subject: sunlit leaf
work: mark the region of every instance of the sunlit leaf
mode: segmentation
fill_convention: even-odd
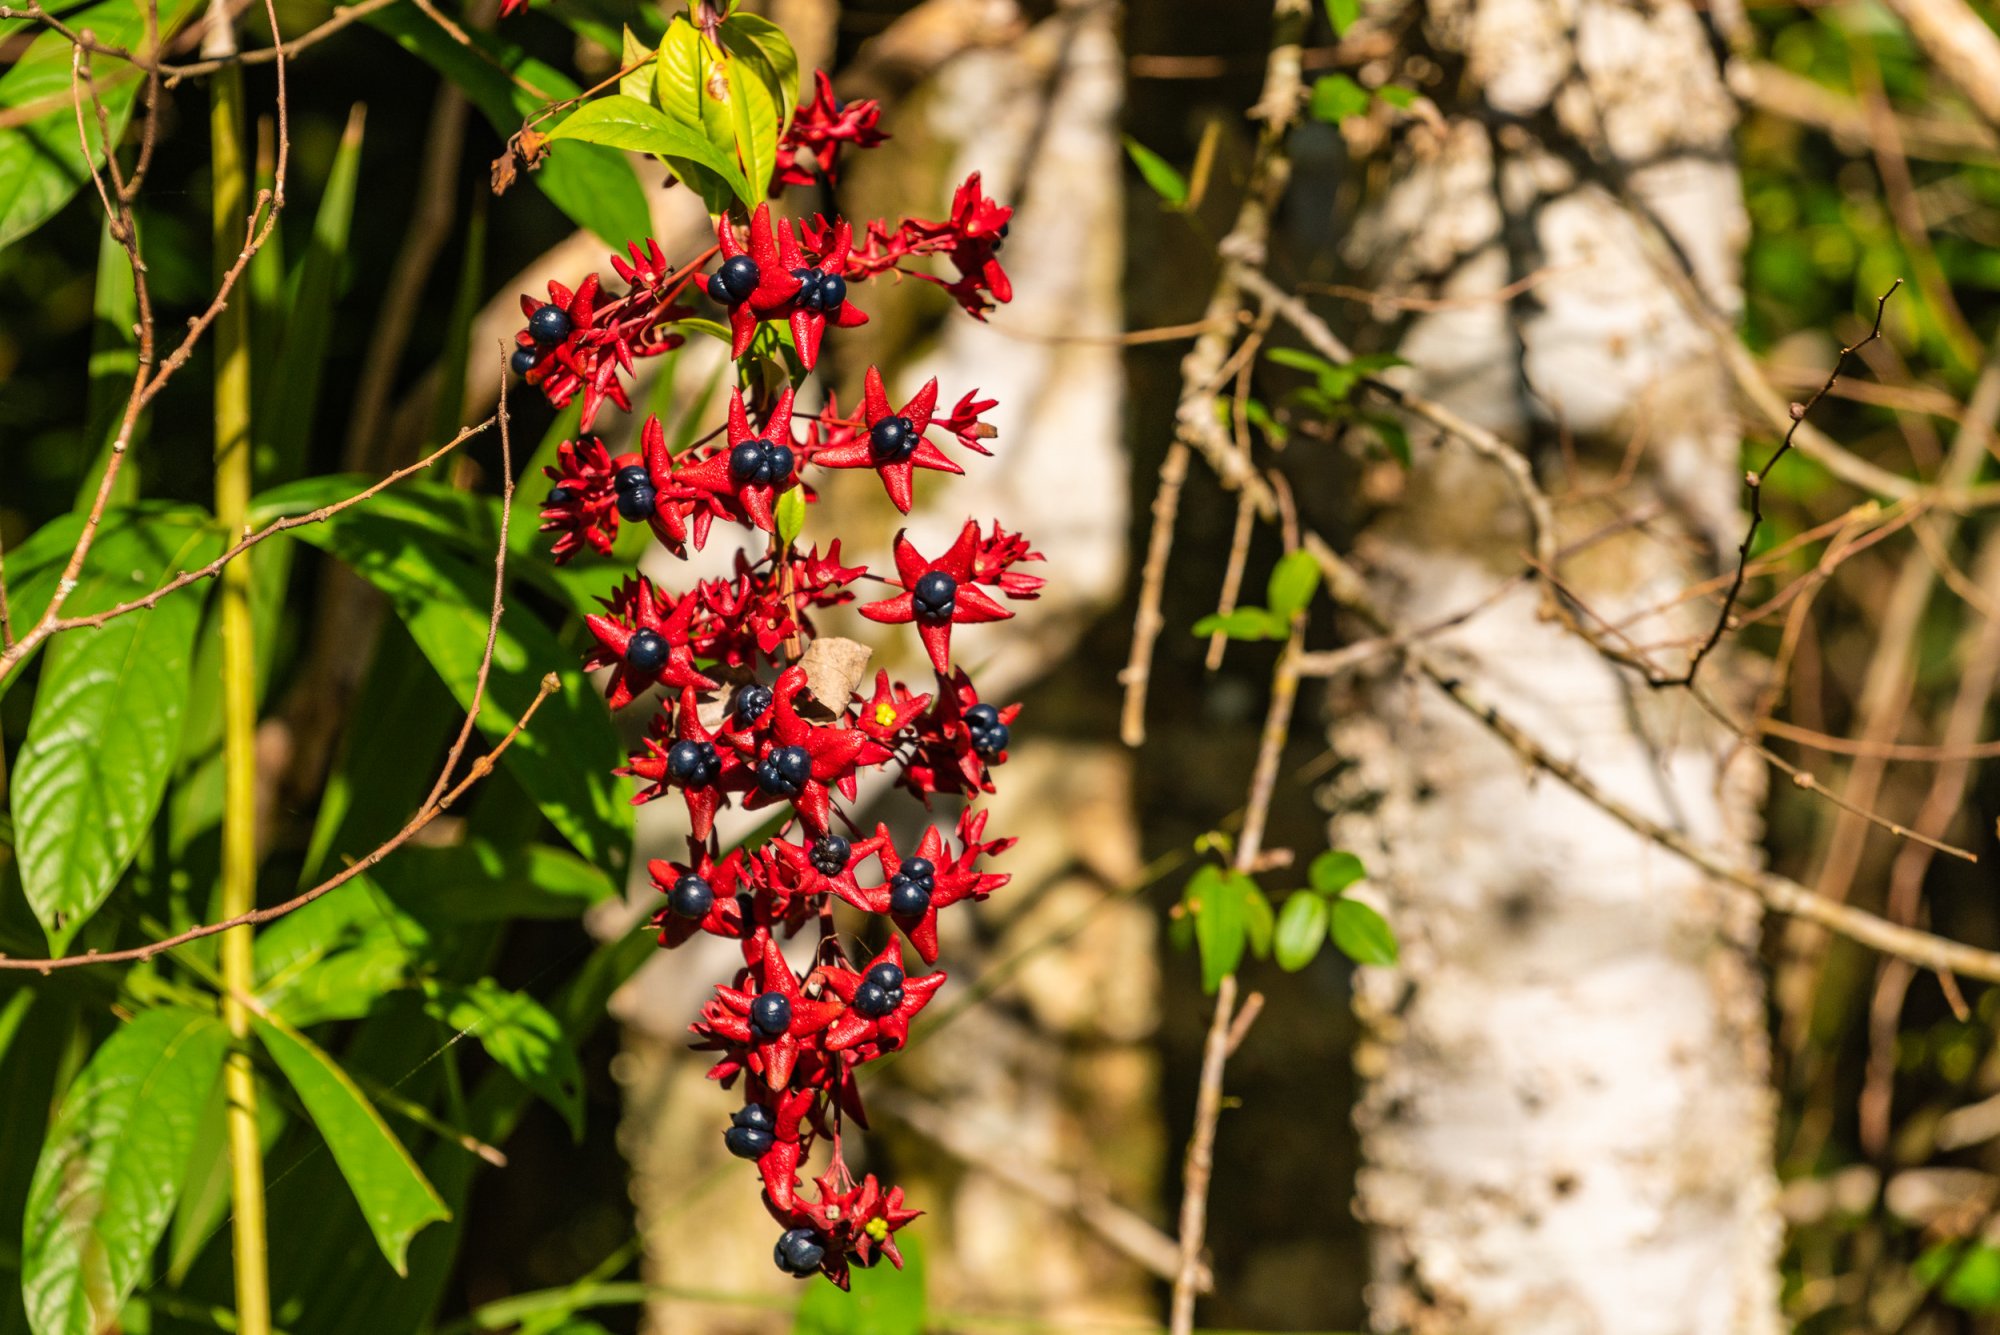
[[[1143,180],[1166,205],[1177,208],[1185,204],[1188,197],[1188,184],[1185,177],[1161,156],[1129,136],[1124,136],[1124,143],[1127,153],[1139,171]]]
[[[1358,963],[1370,965],[1392,965],[1398,960],[1398,947],[1393,931],[1378,912],[1358,900],[1342,898],[1333,903],[1331,911],[1331,935],[1336,945],[1351,959]]]
[[[430,1012],[453,1031],[476,1040],[499,1065],[562,1114],[578,1141],[583,1135],[582,1079],[577,1057],[558,1021],[538,1002],[524,993],[510,992],[488,977],[463,988],[432,983],[427,989]]]
[[[1287,897],[1277,919],[1274,943],[1275,959],[1282,969],[1295,972],[1304,968],[1318,955],[1326,938],[1330,920],[1329,901],[1314,893],[1300,891]]]

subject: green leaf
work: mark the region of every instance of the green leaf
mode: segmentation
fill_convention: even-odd
[[[654,73],[650,64],[630,68],[653,53],[651,47],[636,36],[628,26],[621,30],[621,69],[630,69],[619,80],[619,93],[639,101],[651,103],[654,92]]]
[[[1407,109],[1415,104],[1421,95],[1417,90],[1400,85],[1388,84],[1375,90],[1375,96],[1385,103],[1398,109]]]
[[[170,1219],[203,1114],[220,1075],[228,1034],[213,1017],[179,1007],[147,1010],[108,1038],[67,1091],[37,1163],[23,1224],[21,1277],[27,1312],[36,1335],[85,1335],[114,1327],[123,1304],[146,1275],[150,1259]]]
[[[420,924],[374,894],[356,888],[322,898],[289,915],[256,939],[256,996],[286,1022],[296,1026],[359,1018],[369,1013],[380,998],[401,987],[426,954],[431,939]]]
[[[1337,895],[1366,876],[1365,868],[1357,856],[1346,851],[1328,850],[1317,855],[1309,865],[1308,880],[1313,889],[1323,895]]]
[[[385,1258],[399,1275],[406,1274],[406,1255],[411,1238],[429,1223],[450,1219],[451,1213],[356,1083],[331,1057],[287,1024],[262,1015],[251,1018],[259,1039],[296,1093],[329,1147]]]
[[[1342,36],[1358,20],[1360,8],[1359,0],[1326,0],[1326,11],[1336,36]]]
[[[105,900],[136,853],[163,799],[179,749],[190,684],[189,668],[204,586],[177,592],[153,607],[55,637],[44,667],[26,737],[17,756],[11,796],[20,873],[28,901],[58,955]],[[92,548],[86,578],[63,608],[66,613],[96,612],[156,588],[182,570],[202,565],[221,551],[220,535],[196,511],[182,511],[153,524],[105,533]]]
[[[767,192],[774,168],[781,112],[773,90],[763,80],[755,65],[741,58],[732,58],[726,66],[734,142],[750,192],[760,198]]]
[[[577,1057],[559,1022],[538,1002],[524,993],[510,992],[488,977],[465,987],[427,986],[429,1012],[458,1034],[476,1038],[495,1062],[563,1115],[580,1143],[584,1127],[581,1073]]]
[[[1314,893],[1301,891],[1292,893],[1286,900],[1278,916],[1275,933],[1275,958],[1282,969],[1293,972],[1303,969],[1318,955],[1328,932],[1330,914],[1329,901]]]
[[[782,29],[775,22],[756,14],[739,11],[728,16],[718,28],[718,36],[732,57],[748,60],[760,66],[760,75],[776,97],[781,109],[781,125],[787,130],[791,125],[800,97],[800,63],[794,47]]]
[[[84,440],[97,446],[97,457],[78,486],[74,507],[80,514],[92,509],[123,422],[124,411],[138,364],[136,290],[127,252],[112,236],[108,220],[100,231],[96,277]],[[139,497],[140,470],[136,447],[142,444],[151,416],[143,413],[136,422],[110,496],[111,505],[129,504]]]
[[[1371,100],[1368,92],[1350,78],[1339,73],[1320,77],[1313,83],[1308,105],[1309,114],[1320,121],[1335,124],[1348,117],[1365,113]]]
[[[1246,941],[1246,925],[1240,884],[1220,868],[1210,865],[1199,869],[1191,878],[1184,894],[1183,903],[1188,914],[1193,917],[1205,991],[1213,994],[1223,977],[1235,972],[1241,960]]]
[[[1308,606],[1320,583],[1322,573],[1318,562],[1309,551],[1298,550],[1285,554],[1276,564],[1267,583],[1267,597],[1272,618],[1288,623]]]
[[[922,1335],[928,1327],[925,1264],[922,1249],[914,1230],[904,1230],[896,1239],[905,1263],[900,1271],[885,1261],[870,1268],[853,1267],[850,1272],[851,1290],[845,1293],[828,1283],[812,1283],[800,1304],[792,1335]]]
[[[669,158],[685,159],[700,163],[720,176],[739,199],[754,205],[754,195],[737,164],[717,148],[646,102],[620,94],[598,98],[577,109],[548,135],[551,140],[572,139]]]
[[[447,847],[404,847],[369,873],[370,879],[416,920],[441,927],[524,918],[542,920],[576,920],[588,907],[616,896],[618,888],[607,874],[568,851],[539,843],[502,850],[484,839]]]
[[[732,195],[750,208],[756,204],[733,161],[735,140],[733,119],[726,101],[727,77],[717,52],[684,13],[673,17],[655,53],[655,100],[666,119],[686,132],[691,142],[706,142],[706,156],[679,154],[668,157],[668,165],[683,182],[700,194],[712,213],[725,211]],[[730,172],[718,170],[716,160],[730,162]]]
[[[806,515],[806,502],[803,487],[793,487],[780,495],[774,507],[774,516],[779,544],[784,547],[796,540],[803,528]]]
[[[367,21],[428,63],[466,93],[503,140],[517,132],[525,119],[551,100],[578,96],[579,85],[555,68],[529,57],[519,46],[477,30],[468,33],[472,45],[465,46],[412,5],[393,5],[370,13]],[[567,215],[616,249],[650,235],[651,219],[645,193],[628,158],[607,148],[581,147],[551,154],[539,168],[523,175]]]
[[[1393,931],[1383,917],[1372,908],[1357,900],[1342,897],[1331,905],[1331,935],[1336,945],[1354,962],[1369,965],[1392,965],[1398,960],[1398,947]]]
[[[1205,636],[1220,632],[1230,639],[1248,641],[1284,638],[1290,636],[1289,624],[1261,607],[1239,607],[1227,613],[1210,614],[1197,621],[1192,629],[1196,636]]]
[[[632,811],[610,771],[623,763],[624,749],[598,694],[574,664],[576,656],[525,610],[516,608],[501,621],[479,727],[491,740],[503,737],[538,691],[543,674],[559,670],[562,686],[544,702],[532,725],[516,739],[501,762],[581,854],[599,865],[621,870],[629,851]],[[471,705],[490,615],[491,573],[481,565],[491,560],[460,553],[432,527],[450,513],[449,506],[420,510],[432,497],[416,488],[401,488],[376,499],[398,498],[399,505],[356,507],[294,533],[334,553],[388,596],[413,638],[463,708]],[[305,486],[285,489],[285,496],[260,498],[259,504],[282,510],[313,491]],[[497,502],[479,497],[481,524],[497,525]]]
[[[1138,169],[1144,181],[1169,208],[1178,208],[1186,204],[1189,188],[1185,177],[1163,158],[1130,136],[1124,136],[1124,144],[1128,155]]]
[[[1276,364],[1307,372],[1317,377],[1340,370],[1338,365],[1316,354],[1300,349],[1280,346],[1268,349],[1264,354],[1265,359]]]
[[[1274,922],[1273,911],[1268,900],[1253,878],[1245,874],[1232,873],[1232,879],[1236,881],[1242,907],[1245,930],[1250,948],[1260,958],[1268,956],[1271,950]]]

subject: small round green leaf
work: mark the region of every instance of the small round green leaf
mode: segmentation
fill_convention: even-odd
[[[1351,959],[1360,964],[1375,965],[1392,965],[1398,960],[1398,947],[1393,931],[1380,914],[1367,905],[1356,900],[1343,898],[1334,902],[1331,909],[1331,933],[1336,945]]]
[[[1328,931],[1330,915],[1329,901],[1316,894],[1307,892],[1296,892],[1287,898],[1278,916],[1275,934],[1275,958],[1282,969],[1293,972],[1303,969],[1317,956],[1323,945]]]

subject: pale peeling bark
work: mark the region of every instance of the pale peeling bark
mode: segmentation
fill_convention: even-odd
[[[1360,852],[1404,942],[1400,968],[1362,971],[1358,1002],[1372,1035],[1357,1058],[1370,1085],[1358,1117],[1365,1147],[1358,1202],[1378,1241],[1371,1310],[1377,1328],[1438,1332],[1707,1334],[1776,1331],[1776,1215],[1755,905],[1616,825],[1560,785],[1537,781],[1520,759],[1439,695],[1405,679],[1380,678],[1336,705],[1332,741],[1350,767],[1330,788],[1336,843]],[[1685,264],[1711,302],[1733,309],[1745,226],[1732,159],[1732,112],[1700,20],[1687,5],[1564,0],[1433,0],[1422,32],[1461,100],[1443,104],[1449,130],[1412,146],[1352,246],[1381,289],[1476,297],[1543,269],[1551,272],[1521,297],[1472,303],[1415,318],[1399,345],[1421,390],[1527,448],[1558,505],[1561,542],[1572,543],[1638,511],[1655,517],[1564,562],[1564,579],[1590,609],[1614,621],[1660,604],[1729,561],[1741,532],[1738,448],[1721,369],[1661,267]],[[1679,693],[1651,691],[1541,612],[1540,588],[1522,586],[1436,642],[1496,705],[1623,799],[1711,844],[1753,855],[1761,778]],[[1402,495],[1364,535],[1359,552],[1402,625],[1419,626],[1479,604],[1523,565],[1526,519],[1496,470],[1449,442],[1422,442]],[[1642,646],[1699,634],[1714,605],[1700,599],[1628,627]],[[1643,437],[1631,481],[1605,494]],[[1686,649],[1666,648],[1661,663],[1679,668]]]

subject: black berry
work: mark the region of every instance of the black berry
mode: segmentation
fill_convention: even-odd
[[[885,418],[870,427],[870,457],[877,463],[894,463],[906,460],[913,454],[920,437],[909,418],[897,415]]]
[[[719,772],[719,759],[713,745],[705,741],[683,740],[674,743],[668,750],[666,764],[668,776],[684,787],[701,787],[713,782]]]
[[[766,791],[787,797],[797,797],[811,777],[811,755],[801,747],[789,746],[775,749],[767,755],[757,771],[758,782]]]
[[[933,570],[919,577],[912,589],[914,612],[920,620],[936,623],[949,622],[955,609],[956,580],[946,572]]]
[[[777,443],[768,443],[765,453],[764,462],[766,473],[766,481],[774,485],[783,481],[791,475],[795,466],[795,455],[789,446]]]
[[[710,295],[720,302],[731,305],[738,304],[747,299],[760,283],[761,276],[758,264],[748,256],[737,256],[726,261],[710,278],[707,285]]]
[[[510,366],[515,373],[524,375],[535,367],[539,359],[539,353],[534,347],[522,346],[516,348],[510,359]]]
[[[830,314],[839,310],[847,299],[847,286],[844,276],[829,274],[822,277],[818,290],[818,301],[819,309]]]
[[[975,732],[987,730],[1000,724],[999,711],[992,704],[980,703],[966,710],[963,717],[969,728]]]
[[[568,336],[572,328],[572,322],[568,314],[561,308],[552,304],[545,304],[537,309],[528,319],[528,332],[537,343],[550,344],[560,342]]]
[[[614,476],[614,486],[616,493],[616,507],[622,518],[634,522],[643,522],[653,517],[657,504],[657,493],[647,469],[643,465],[633,464],[619,469]]]
[[[808,1277],[817,1270],[825,1254],[824,1239],[814,1230],[801,1228],[791,1230],[782,1235],[774,1249],[774,1260],[781,1270],[796,1277]]]
[[[731,1154],[740,1158],[753,1160],[759,1158],[771,1148],[776,1141],[771,1131],[737,1125],[726,1129],[724,1133],[725,1144]]]
[[[738,693],[733,704],[734,718],[739,728],[748,728],[770,708],[774,697],[770,688],[760,684],[754,684],[743,687]]]
[[[900,873],[890,880],[890,907],[893,914],[909,917],[921,916],[929,909],[932,896],[931,887],[927,884],[913,880]]]
[[[625,664],[641,674],[656,674],[668,661],[670,647],[666,639],[657,632],[647,628],[642,628],[634,633],[628,641],[624,656]]]
[[[774,1038],[782,1034],[788,1029],[792,1019],[791,1005],[787,998],[781,994],[774,991],[760,994],[752,1001],[750,1016],[752,1026],[761,1034]]]
[[[867,981],[891,992],[900,990],[905,979],[904,971],[895,964],[884,962],[872,967],[866,976]]]
[[[544,508],[561,506],[570,502],[574,497],[574,493],[564,486],[558,486],[551,489],[544,501]]]
[[[897,874],[929,888],[933,886],[935,870],[933,863],[928,859],[921,857],[912,857],[901,864]]]
[[[799,280],[800,286],[794,298],[796,305],[805,310],[823,310],[821,298],[821,286],[825,278],[824,272],[816,268],[792,270],[792,276]]]
[[[729,458],[729,470],[731,477],[739,486],[767,482],[769,478],[765,475],[766,453],[766,443],[757,439],[740,443],[732,449]]]
[[[857,988],[853,1004],[855,1009],[866,1017],[878,1019],[891,1013],[895,1008],[888,990],[873,982],[865,982]]]
[[[767,1131],[774,1131],[776,1125],[774,1116],[766,1106],[751,1102],[732,1115],[732,1124],[736,1126]]]
[[[679,878],[669,892],[668,901],[669,910],[676,916],[688,919],[701,919],[707,914],[715,899],[713,888],[707,880],[697,875],[689,874]]]
[[[851,844],[844,836],[829,834],[819,839],[812,847],[809,855],[811,863],[815,870],[826,876],[838,876],[846,870],[851,854]]]
[[[987,729],[973,733],[972,737],[974,748],[977,752],[989,758],[995,757],[1007,750],[1011,740],[1011,731],[1007,724],[1001,723]]]

